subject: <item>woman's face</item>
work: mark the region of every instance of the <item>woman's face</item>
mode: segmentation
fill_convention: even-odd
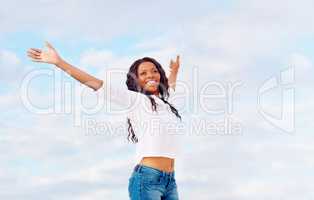
[[[160,82],[160,74],[158,70],[154,64],[150,62],[144,62],[140,64],[137,71],[138,83],[142,89],[143,89],[155,95],[158,95],[159,93],[158,87]]]

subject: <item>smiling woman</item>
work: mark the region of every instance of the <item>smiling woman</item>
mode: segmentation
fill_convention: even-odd
[[[129,197],[134,200],[139,199],[170,200],[174,200],[178,199],[177,187],[174,170],[174,162],[179,153],[178,134],[171,134],[168,130],[169,122],[176,124],[181,123],[181,117],[178,111],[168,100],[175,95],[175,85],[179,64],[179,57],[179,55],[174,63],[171,59],[170,65],[171,71],[168,79],[161,65],[154,59],[149,57],[145,57],[137,60],[132,64],[127,75],[126,84],[129,90],[119,90],[113,86],[109,87],[115,90],[113,97],[120,104],[127,104],[130,102],[135,105],[135,109],[130,110],[127,115],[128,131],[128,140],[131,136],[131,141],[136,144],[136,153],[135,158],[136,164],[133,172],[129,180]],[[98,92],[105,88],[104,80],[100,80],[77,68],[64,61],[59,55],[52,45],[46,42],[47,50],[32,48],[28,50],[28,56],[35,62],[40,62],[53,64],[67,73],[77,80]],[[141,128],[143,123],[149,127],[145,129]],[[135,104],[138,99],[143,103]]]
[[[158,87],[160,82],[160,74],[158,70],[155,65],[152,62],[146,61],[142,63],[141,63],[138,68],[138,73],[137,75],[138,79],[138,83],[140,87],[149,92],[155,95],[158,95],[159,93]]]

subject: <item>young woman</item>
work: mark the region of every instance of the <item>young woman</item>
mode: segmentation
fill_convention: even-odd
[[[135,166],[129,179],[128,191],[131,200],[136,200],[140,199],[145,200],[178,200],[178,194],[175,176],[174,163],[179,148],[175,130],[176,125],[181,122],[181,117],[176,108],[169,102],[174,95],[178,70],[180,65],[178,55],[175,62],[171,60],[169,77],[167,77],[162,67],[155,59],[148,57],[136,60],[131,66],[127,75],[126,84],[129,90],[118,89],[110,84],[109,91],[110,98],[116,100],[118,104],[125,105],[133,104],[132,109],[128,110],[127,118],[128,128],[128,137],[136,146]],[[47,50],[31,48],[27,51],[28,56],[35,62],[40,62],[53,64],[67,73],[80,82],[97,91],[103,90],[108,83],[102,80],[96,78],[73,66],[62,59],[52,45],[46,42]]]

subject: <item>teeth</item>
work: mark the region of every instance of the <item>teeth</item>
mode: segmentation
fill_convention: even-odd
[[[156,84],[156,81],[152,80],[151,80],[146,83],[148,84]]]

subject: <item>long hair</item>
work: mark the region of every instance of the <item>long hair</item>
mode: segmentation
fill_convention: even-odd
[[[150,99],[153,111],[156,111],[157,104],[156,104],[155,100],[151,97],[149,92],[145,90],[143,90],[138,84],[138,80],[137,82],[138,75],[137,73],[139,65],[144,62],[150,62],[154,64],[158,71],[160,75],[160,82],[158,88],[159,92],[161,96],[160,99],[165,103],[169,105],[171,110],[176,116],[182,120],[180,115],[175,107],[167,101],[167,100],[169,96],[168,88],[169,88],[168,82],[168,78],[166,76],[165,72],[162,67],[160,63],[159,63],[154,59],[149,57],[146,57],[139,59],[134,62],[129,69],[129,73],[128,71],[127,76],[126,84],[129,90],[142,93],[148,97]],[[132,126],[131,121],[128,117],[127,119],[128,127],[128,131],[129,133],[127,138],[130,142],[130,136],[133,143],[137,143],[138,139],[135,134]]]

